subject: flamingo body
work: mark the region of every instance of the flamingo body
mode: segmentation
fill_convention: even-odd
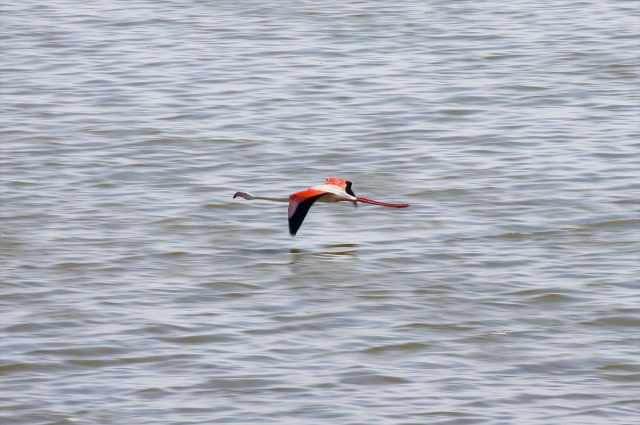
[[[357,197],[352,189],[352,182],[343,179],[330,177],[323,184],[291,194],[288,198],[267,197],[255,196],[247,192],[236,192],[233,198],[240,197],[249,200],[258,199],[285,202],[289,202],[288,213],[289,228],[291,236],[295,236],[302,224],[310,208],[315,202],[332,203],[344,201],[352,202],[357,208],[357,202],[366,203],[387,207],[400,208],[404,208],[409,206],[409,204],[396,204],[377,201],[362,197]]]

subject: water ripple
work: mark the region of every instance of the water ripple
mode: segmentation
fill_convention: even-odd
[[[407,0],[391,5],[356,2],[279,4],[143,1],[79,2],[26,0],[3,7],[3,51],[1,218],[2,362],[3,392],[0,421],[19,424],[116,423],[143,424],[277,423],[340,424],[628,424],[638,416],[638,268],[639,239],[637,7],[625,2],[572,1],[553,6],[524,0],[509,3],[421,2]],[[329,176],[348,178],[360,196],[412,204],[399,211],[372,206],[320,205],[313,207],[296,239],[288,236],[286,204],[231,199],[236,190],[281,197],[320,183]]]

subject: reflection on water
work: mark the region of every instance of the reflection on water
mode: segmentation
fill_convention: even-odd
[[[294,248],[290,249],[291,256],[290,260],[290,264],[294,273],[303,273],[318,272],[322,273],[326,268],[330,268],[334,271],[341,267],[349,267],[357,258],[358,251],[357,244],[337,244],[332,246],[329,246],[324,250],[313,251]],[[352,249],[343,249],[345,248],[354,248]]]
[[[311,252],[304,250],[294,248],[290,249],[291,254],[295,254],[293,258],[309,257],[314,256],[321,257],[344,256],[352,256],[356,254],[357,250],[358,244],[334,244],[326,246],[328,250]],[[345,250],[344,248],[354,248]]]

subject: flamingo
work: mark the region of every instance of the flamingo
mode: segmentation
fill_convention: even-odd
[[[344,201],[352,202],[357,208],[357,202],[395,208],[404,208],[409,207],[409,204],[402,203],[398,204],[378,201],[363,197],[357,197],[352,189],[352,182],[339,178],[329,177],[323,184],[316,186],[294,193],[287,197],[256,196],[248,192],[236,192],[232,198],[241,197],[247,200],[265,200],[289,203],[288,212],[288,216],[289,228],[291,236],[295,236],[302,224],[311,206],[316,202],[332,203]]]

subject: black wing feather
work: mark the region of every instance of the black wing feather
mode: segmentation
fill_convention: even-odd
[[[352,196],[356,197],[356,196],[352,189],[352,182],[350,181],[346,181],[346,185],[345,189],[346,193]],[[357,202],[353,201],[354,207],[358,208],[357,207]]]
[[[297,232],[301,226],[309,210],[314,203],[321,197],[326,194],[321,194],[309,198],[299,203],[294,214],[289,219],[289,227],[291,236],[295,236]]]
[[[356,196],[352,189],[352,182],[350,181],[346,181],[346,186],[345,190],[347,194],[348,194],[355,197]]]

